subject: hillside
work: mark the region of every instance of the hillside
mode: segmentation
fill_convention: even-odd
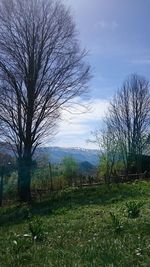
[[[24,205],[16,205],[1,208],[0,213],[0,266],[5,267],[66,267],[108,267],[112,266],[117,267],[125,267],[129,266],[136,267],[150,267],[150,199],[150,182],[136,182],[132,184],[121,184],[119,187],[114,185],[109,189],[104,186],[94,187],[79,189],[69,189],[50,196],[44,200],[32,203],[30,206]]]

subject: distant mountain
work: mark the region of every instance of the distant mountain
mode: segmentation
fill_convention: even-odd
[[[95,165],[92,164],[88,161],[82,161],[84,162],[79,162],[79,171],[83,174],[93,174],[95,171]]]
[[[96,166],[97,165],[99,161],[99,157],[98,154],[99,154],[98,150],[94,149],[90,149],[72,148],[54,147],[38,147],[35,153],[34,159],[39,159],[45,157],[46,157],[47,160],[53,163],[61,163],[62,159],[67,156],[72,156],[78,163],[83,162],[88,162],[91,164]],[[0,153],[7,154],[11,155],[13,158],[14,154],[10,148],[10,147],[7,146],[7,144],[0,142]]]
[[[35,154],[35,158],[39,158],[45,156],[49,159],[48,160],[52,162],[53,163],[60,163],[64,157],[68,156],[72,156],[78,163],[83,162],[88,162],[93,165],[97,165],[99,161],[98,152],[98,150],[92,149],[71,148],[54,147],[38,147]]]

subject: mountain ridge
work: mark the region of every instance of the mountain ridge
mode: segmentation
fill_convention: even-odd
[[[42,147],[38,147],[35,152],[34,159],[38,159],[37,160],[43,157],[46,157],[48,161],[52,162],[57,164],[62,162],[63,158],[69,156],[73,157],[78,163],[82,162],[87,161],[95,166],[98,165],[99,159],[99,151],[96,149],[89,149],[77,147],[69,147],[49,146],[40,146]],[[5,143],[1,143],[0,146],[0,151],[1,153],[11,155],[12,157],[14,156],[14,152],[8,147],[7,147]]]
[[[94,165],[97,165],[99,161],[98,150],[94,149],[76,148],[70,148],[63,147],[54,146],[50,147],[41,147],[37,148],[35,155],[35,158],[37,158],[40,156],[45,155],[49,158],[47,159],[53,163],[61,163],[62,159],[65,157],[70,156],[74,158],[77,162],[80,162],[87,161]]]

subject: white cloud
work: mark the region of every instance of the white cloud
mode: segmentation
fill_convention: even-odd
[[[73,147],[75,146],[82,147],[95,148],[96,147],[92,144],[87,144],[86,140],[90,138],[91,136],[91,131],[95,130],[95,125],[101,124],[100,123],[104,117],[107,111],[108,105],[109,104],[108,100],[102,99],[94,99],[91,101],[82,101],[78,99],[78,105],[77,103],[71,106],[66,110],[62,110],[62,119],[59,126],[59,131],[56,137],[55,138],[54,145],[61,146]]]
[[[75,104],[70,107],[62,112],[62,117],[61,128],[62,126],[64,130],[63,131],[68,133],[68,129],[70,133],[74,133],[78,132],[82,133],[86,131],[88,128],[89,122],[90,124],[93,122],[102,120],[106,113],[108,106],[109,103],[108,100],[102,99],[94,99],[90,101],[80,101],[76,102],[79,104]],[[65,127],[69,126],[68,127],[68,128]]]

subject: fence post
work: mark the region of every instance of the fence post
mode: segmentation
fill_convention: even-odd
[[[53,191],[53,187],[52,174],[52,169],[50,161],[49,164],[49,174],[51,186],[51,191]]]

